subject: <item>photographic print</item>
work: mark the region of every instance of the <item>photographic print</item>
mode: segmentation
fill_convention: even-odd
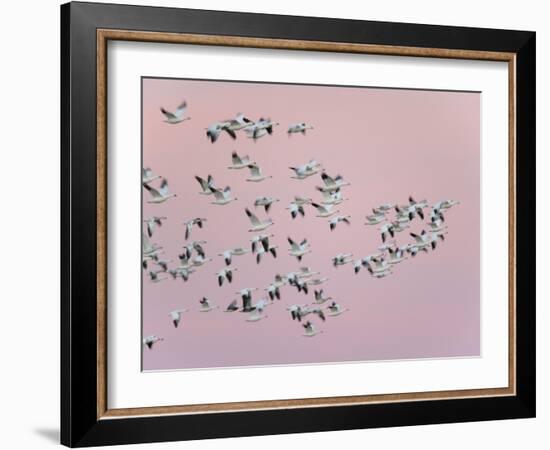
[[[149,371],[400,360],[427,358],[480,357],[480,93],[353,86],[314,85],[142,77],[142,101],[142,370]]]

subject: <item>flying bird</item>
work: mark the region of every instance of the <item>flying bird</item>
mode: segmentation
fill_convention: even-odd
[[[200,194],[207,195],[209,195],[213,193],[212,189],[215,187],[213,179],[211,175],[208,175],[207,179],[204,179],[198,176],[195,176],[195,178],[200,185],[201,186],[201,190]]]
[[[333,231],[336,227],[338,223],[343,222],[347,224],[348,225],[350,225],[351,221],[350,223],[351,216],[346,216],[338,215],[330,220],[329,223],[330,230]]]
[[[258,244],[261,244],[265,251],[269,251],[269,239],[275,236],[272,234],[268,235],[264,234],[259,234],[261,235],[254,236],[251,240],[251,251],[255,254],[257,249]]]
[[[233,255],[234,256],[241,256],[250,252],[249,250],[242,247],[238,247],[227,250],[226,250],[219,254],[217,255],[223,257],[226,264],[228,266],[231,264]]]
[[[166,218],[166,217],[153,216],[143,221],[146,223],[147,229],[147,233],[149,237],[152,237],[154,231],[157,225],[158,227],[162,226],[162,221],[167,219]]]
[[[240,157],[237,153],[238,152],[233,151],[232,154],[232,165],[227,167],[230,169],[234,169],[237,170],[247,168],[249,164],[252,164],[248,155]]]
[[[146,190],[151,194],[152,198],[147,203],[159,204],[164,202],[170,198],[178,196],[175,194],[170,194],[169,191],[168,181],[164,178],[161,183],[158,189],[154,188],[148,184],[143,185]]]
[[[237,271],[237,268],[227,267],[217,273],[218,284],[220,287],[222,286],[224,281],[227,280],[228,283],[232,283],[233,277],[233,272]]]
[[[324,295],[324,291],[325,290],[321,289],[318,291],[316,290],[314,291],[315,303],[320,304],[322,304],[326,302],[327,301],[332,300],[332,297],[325,297]]]
[[[246,214],[251,222],[252,226],[248,231],[251,232],[256,232],[265,230],[265,229],[274,224],[271,218],[266,219],[265,221],[260,221],[247,207],[245,210]]]
[[[246,181],[253,182],[260,182],[267,179],[272,178],[272,176],[267,176],[262,174],[261,168],[255,163],[252,163],[247,166],[250,170],[251,174],[250,177],[246,178]]]
[[[156,343],[164,340],[164,338],[161,338],[155,335],[149,335],[151,336],[146,336],[143,340],[143,344],[149,348],[151,350]]]
[[[178,328],[180,321],[181,321],[182,313],[187,312],[187,309],[177,309],[179,310],[174,310],[169,313],[169,315],[173,324],[175,328]]]
[[[215,143],[223,131],[230,135],[232,139],[236,139],[236,135],[235,131],[230,128],[227,122],[217,122],[208,126],[206,130],[206,134],[207,138],[212,142],[210,143]]]
[[[144,184],[148,184],[157,179],[162,178],[158,175],[154,175],[154,174],[150,168],[143,168],[142,171],[142,183]]]
[[[275,258],[277,257],[277,253],[276,250],[279,246],[276,246],[270,245],[267,250],[262,246],[260,247],[259,248],[256,254],[256,260],[258,265],[261,262],[262,256],[267,253],[269,253]]]
[[[308,337],[312,337],[322,332],[315,329],[314,325],[309,321],[304,324],[303,325],[305,331],[303,335],[303,336]]]
[[[316,208],[318,213],[316,216],[318,217],[327,218],[339,212],[339,210],[333,210],[333,206],[334,205],[330,204],[323,205],[313,202],[310,204],[315,208]]]
[[[340,253],[333,257],[332,260],[334,267],[336,267],[347,264],[353,262],[352,255],[352,253]]]
[[[213,310],[218,308],[219,307],[214,305],[205,297],[201,297],[203,298],[199,300],[200,306],[199,312],[209,312]]]
[[[254,203],[254,207],[263,206],[264,208],[266,213],[268,213],[273,203],[277,202],[280,200],[275,198],[267,196],[263,196],[261,197],[257,197]]]
[[[238,200],[238,198],[232,198],[232,193],[231,188],[228,186],[221,190],[215,188],[211,188],[213,195],[214,193],[215,201],[210,203],[217,205],[226,205],[233,201]]]
[[[185,115],[187,108],[187,104],[184,100],[176,109],[174,112],[167,111],[163,106],[160,109],[165,118],[164,122],[171,124],[178,124],[182,122],[190,119],[190,117],[186,117]]]
[[[204,222],[208,221],[207,220],[206,218],[194,218],[186,222],[184,222],[184,224],[186,228],[185,235],[185,239],[187,240],[190,236],[192,228],[196,225],[200,228],[203,228]]]
[[[287,239],[291,247],[289,250],[291,256],[295,256],[300,262],[304,255],[311,252],[307,239],[303,239],[300,243],[294,241],[289,236]]]
[[[314,127],[303,122],[301,123],[296,123],[289,125],[288,130],[287,132],[289,136],[293,134],[300,133],[305,135],[306,134],[306,130],[311,129]]]
[[[292,219],[295,219],[299,213],[302,217],[305,217],[305,211],[303,205],[300,205],[295,202],[291,202],[289,206],[285,209],[289,210],[291,215]]]
[[[333,178],[324,172],[320,174],[325,186],[318,187],[323,191],[332,191],[342,187],[347,186],[351,184],[350,182],[346,182],[341,175],[337,175]]]

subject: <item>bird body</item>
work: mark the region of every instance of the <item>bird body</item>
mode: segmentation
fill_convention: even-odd
[[[289,125],[287,132],[289,136],[297,133],[306,134],[307,129],[313,129],[313,126],[307,124],[303,122],[299,123],[296,123]]]

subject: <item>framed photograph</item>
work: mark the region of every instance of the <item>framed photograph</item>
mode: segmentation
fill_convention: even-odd
[[[535,32],[531,32],[71,2],[61,7],[62,99],[62,194],[61,441],[71,447],[535,417]]]

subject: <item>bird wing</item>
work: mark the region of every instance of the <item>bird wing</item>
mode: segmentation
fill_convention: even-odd
[[[162,107],[160,109],[163,114],[168,118],[166,119],[177,119],[176,115],[173,113],[169,111],[168,111]]]
[[[248,167],[250,169],[252,177],[253,176],[260,176],[261,174],[261,170],[259,166],[255,164],[249,164]]]
[[[146,184],[143,184],[144,188],[151,194],[153,198],[160,198],[161,196],[160,191],[155,188]]]
[[[182,118],[185,113],[186,109],[187,109],[187,105],[186,101],[183,101],[177,108],[174,114],[177,118]]]
[[[225,198],[224,193],[221,191],[217,189],[212,187],[210,189],[217,201],[218,200],[224,200]]]
[[[260,225],[261,223],[257,217],[247,208],[246,207],[245,211],[251,222],[254,226]]]
[[[236,152],[232,152],[232,162],[234,165],[238,165],[242,164],[242,160]]]
[[[300,246],[289,237],[287,239],[289,243],[291,246],[292,250],[300,250]]]
[[[163,178],[160,186],[158,191],[159,191],[162,196],[167,196],[169,192],[169,189],[167,180],[164,178]]]
[[[323,172],[321,175],[322,179],[326,186],[331,187],[329,186],[333,186],[336,184],[333,178]]]

